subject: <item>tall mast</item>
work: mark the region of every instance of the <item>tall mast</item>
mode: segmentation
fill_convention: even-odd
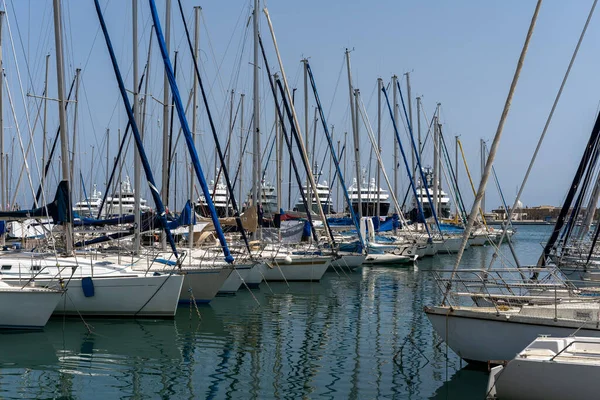
[[[333,194],[333,188],[332,184],[333,180],[332,175],[332,169],[333,157],[329,157],[329,168],[328,179],[330,183],[329,184],[329,192],[328,199],[329,197],[328,210],[328,214],[332,214],[332,204],[334,204],[333,197],[332,192]],[[331,125],[331,136],[332,144],[335,143],[334,138],[334,125]],[[339,154],[339,150],[338,148],[338,153],[336,154]]]
[[[259,212],[261,179],[260,168],[260,132],[259,97],[259,78],[258,74],[259,52],[259,26],[258,22],[259,8],[259,0],[254,0],[253,21],[254,46],[253,61],[253,170],[252,197],[253,205],[257,206],[257,212]]]
[[[46,165],[47,153],[47,111],[48,89],[48,84],[49,62],[50,55],[46,54],[45,73],[44,100],[43,120],[42,161],[42,165]],[[45,192],[45,174],[42,173],[41,178],[41,184],[42,194],[46,193]],[[4,172],[2,171],[0,175],[2,175],[0,187],[4,188]],[[4,197],[2,200],[2,207],[5,207]],[[1,58],[1,44],[0,46],[0,60]],[[0,138],[0,143],[4,140]],[[2,166],[0,166],[0,170],[3,170]],[[0,23],[0,32],[1,30],[1,22]],[[0,115],[1,113],[1,105],[0,106]],[[2,129],[0,122],[0,130]],[[43,200],[46,196],[42,196]],[[3,149],[3,144],[0,145]],[[0,151],[3,155],[3,150]],[[0,159],[2,159],[1,155]],[[0,19],[1,20],[1,14]],[[0,117],[1,120],[1,114]]]
[[[413,135],[413,131],[414,127],[413,123],[412,104],[412,100],[410,80],[410,72],[406,72],[407,91],[408,101],[408,108],[409,124],[411,127],[411,135]],[[411,151],[412,159],[412,167],[411,172],[412,170],[414,175],[416,166],[415,159],[416,155],[414,151]]]
[[[484,138],[480,139],[480,149],[481,171],[481,175],[483,176],[485,168],[486,162],[485,147],[485,143]],[[481,209],[484,214],[485,212],[485,192],[484,190],[482,195],[481,202]],[[483,214],[481,218],[485,218]]]
[[[493,163],[499,142],[508,113],[510,109],[512,99],[529,45],[530,40],[537,20],[542,1],[538,0],[520,56],[517,65],[505,104],[503,110],[490,150],[490,155],[483,171],[481,181],[464,230],[461,246],[457,255],[452,274],[449,280],[453,279],[458,268],[477,214],[479,209]],[[449,290],[451,289],[450,285],[444,294],[443,303],[445,303]],[[543,257],[548,254],[544,252]]]
[[[79,80],[81,69],[77,68],[76,70],[75,91],[75,107],[73,119],[72,148],[72,156],[70,162],[70,181],[75,183],[74,174],[74,169],[76,149],[77,141],[76,128],[77,120],[78,102]]]
[[[139,125],[141,121],[140,114],[139,101],[138,84],[139,80],[138,59],[138,30],[137,21],[138,19],[137,0],[132,0],[132,46],[133,68],[133,83],[132,87],[133,93],[133,110],[135,122]],[[135,148],[133,149],[134,155],[134,254],[138,254],[140,249],[140,202],[141,180],[141,171],[140,167],[141,163],[139,152]]]
[[[197,120],[197,93],[198,79],[197,74],[193,73],[192,102],[192,139],[195,145],[196,140]],[[199,52],[199,34],[200,30],[199,27],[201,6],[195,6],[194,9],[195,22],[194,37],[194,59],[198,62]],[[189,259],[191,264],[191,252],[193,248],[194,224],[189,223],[188,242],[190,253]],[[190,202],[192,202],[194,197],[194,185],[195,181],[193,168],[190,168],[190,177],[189,194]]]
[[[382,150],[381,143],[381,100],[382,90],[383,83],[382,78],[378,78],[377,81],[378,90],[378,94],[377,123],[377,144],[380,155]],[[377,197],[376,214],[379,219],[381,213],[380,198],[380,193],[379,189],[380,187],[381,171],[381,167],[379,163],[377,163],[377,176],[376,183]]]
[[[420,160],[421,158],[422,147],[421,128],[421,97],[416,97],[417,103],[417,122],[418,142],[418,156]]]
[[[437,150],[437,162],[438,180],[436,184],[438,188],[438,198],[436,198],[436,215],[441,215],[441,202],[439,198],[441,195],[442,170],[442,166],[441,162],[442,158],[441,139],[441,125],[439,122],[439,114],[440,116],[439,109],[440,105],[438,102],[438,108],[436,121],[437,127],[437,140],[436,144]]]
[[[109,156],[110,158],[109,152],[110,148],[110,144],[109,140],[110,138],[109,134],[110,130],[108,127],[106,130],[106,168],[105,185],[106,189],[104,190],[108,191],[109,189],[108,184],[109,186],[109,180],[110,168],[109,170],[110,161]]]
[[[144,84],[144,93],[142,101],[143,103],[143,109],[141,110],[140,135],[143,142],[145,130],[146,124],[146,115],[148,92],[148,87],[150,79],[149,80],[150,74],[151,64],[150,60],[152,52],[152,45],[153,39],[152,31],[149,39],[149,43],[147,56],[146,69],[145,73],[146,77]],[[153,26],[151,30],[153,30]]]
[[[170,101],[169,97],[170,89],[167,73],[165,69],[164,75],[163,88],[163,120],[162,124],[163,128],[163,140],[162,169],[162,185],[161,196],[167,208],[168,206],[168,192],[169,186],[168,181],[169,159],[169,125],[167,122],[169,121]],[[170,53],[170,41],[171,7],[171,0],[166,0],[165,22],[164,29],[164,37],[166,44],[167,55]],[[161,231],[161,246],[164,251],[166,248],[166,235],[164,231]]]
[[[354,139],[355,159],[355,166],[357,178],[357,183],[358,203],[357,205],[359,217],[361,219],[363,215],[362,210],[362,177],[360,159],[360,150],[359,121],[359,117],[360,113],[359,108],[359,101],[360,93],[359,89],[354,89],[355,115]]]
[[[63,57],[62,35],[61,0],[53,0],[55,45],[56,53],[56,63],[58,98],[61,149],[62,169],[62,180],[67,181],[67,187],[70,195],[71,190],[69,178],[69,155],[67,137],[67,123],[65,107],[65,93],[64,80]],[[70,216],[64,225],[65,243],[65,250],[67,254],[71,254],[73,249],[72,234],[72,224]],[[71,215],[70,202],[69,200],[69,209],[66,211]]]
[[[276,150],[276,180],[277,202],[277,214],[280,214],[281,204],[281,197],[282,165],[282,148],[283,142],[280,131],[280,125],[278,109],[278,100],[277,93],[275,90],[275,97],[274,101],[275,105],[275,128]],[[277,73],[275,73],[273,78],[276,82],[279,77]]]
[[[457,134],[455,137],[455,169],[454,173],[455,179],[455,184],[456,190],[458,193],[458,149],[458,140],[459,136]],[[459,209],[458,198],[455,202],[456,208],[456,214],[458,217],[459,213]]]
[[[240,96],[240,139],[239,162],[238,175],[239,179],[238,186],[239,186],[238,191],[238,195],[241,202],[245,198],[241,196],[243,196],[243,176],[242,169],[243,165],[244,149],[243,150],[244,144],[244,103],[245,95],[243,92]]]
[[[308,60],[305,58],[301,60],[303,64],[304,92],[304,111],[305,145],[307,152],[309,151],[309,123],[308,88],[308,75],[307,64]],[[310,187],[309,179],[309,174],[307,171],[306,186],[306,192],[308,212],[313,212],[312,201],[312,197]],[[309,168],[313,169],[312,165],[312,161],[308,153],[309,160]],[[304,190],[301,187],[300,190]]]
[[[313,136],[312,149],[310,154],[309,155],[309,162],[314,165],[315,169],[316,169],[317,164],[316,163],[315,151],[316,139],[317,128],[318,122],[318,111],[317,107],[314,108],[313,129]],[[317,176],[317,184],[318,182],[319,176]]]
[[[343,147],[344,151],[343,158],[343,176],[347,176],[347,170],[346,172],[347,162],[347,138],[347,132],[344,132],[344,142]]]
[[[278,62],[282,76],[283,84],[283,90],[288,99],[292,99],[291,113],[292,121],[294,128],[298,134],[296,138],[298,143],[299,150],[303,160],[304,165],[307,167],[310,185],[313,193],[317,193],[316,183],[313,175],[310,169],[306,146],[302,137],[300,126],[295,108],[293,105],[293,100],[288,83],[276,39],[272,23],[267,9],[264,8],[265,17],[266,16],[276,53]],[[315,196],[316,201],[319,214],[326,227],[327,225],[327,220],[322,207],[319,197]],[[334,239],[330,229],[326,229],[326,231],[330,244],[334,244]]]
[[[592,193],[591,193],[581,227],[579,233],[579,240],[584,239],[585,235],[587,235],[590,229],[591,223],[595,216],[597,207],[598,201],[600,197],[600,174],[597,174],[596,181]]]
[[[362,218],[361,186],[360,161],[360,157],[358,145],[359,141],[358,134],[358,129],[357,125],[358,121],[356,114],[358,113],[356,98],[357,92],[353,89],[351,72],[349,51],[347,48],[345,54],[346,56],[348,81],[350,105],[352,124],[354,144],[355,163],[356,185],[355,189],[358,196],[358,210],[359,218]]]
[[[226,167],[227,171],[230,171],[230,161],[232,149],[233,125],[233,118],[234,96],[234,90],[232,89],[230,93],[230,102],[229,123],[228,138],[227,142],[226,153]],[[230,200],[231,195],[227,192],[225,212],[227,217],[229,216]]]
[[[6,202],[5,189],[5,180],[6,178],[4,164],[4,137],[3,110],[3,80],[2,76],[4,72],[2,54],[2,33],[3,21],[5,12],[0,10],[0,193],[1,199],[0,210],[5,210]],[[45,97],[48,97],[47,90],[48,58],[46,58],[46,90]],[[0,241],[3,246],[5,242],[5,235],[2,233]]]
[[[438,171],[439,163],[438,161],[439,159],[438,145],[439,141],[438,136],[439,136],[437,120],[437,109],[433,121],[434,125],[433,130],[433,179],[430,187],[432,188],[432,204],[430,204],[431,211],[432,215],[437,214],[438,210],[438,189],[439,169]],[[422,186],[424,189],[425,185]]]
[[[336,206],[335,208],[339,214],[341,211],[339,207],[340,203],[339,199],[340,183],[340,179],[337,179],[336,190],[336,200],[335,204]],[[340,145],[341,141],[339,139],[337,142],[337,154],[339,158],[340,152]],[[331,174],[329,179],[334,179],[332,178],[331,178]],[[344,175],[345,177],[345,172]]]
[[[394,185],[393,190],[395,195],[398,196],[398,177],[399,155],[398,150],[399,144],[394,134],[394,144],[393,163],[394,161],[393,170],[393,179]],[[393,96],[393,108],[394,120],[398,122],[398,112],[397,89],[397,76],[393,74],[392,78]],[[408,177],[414,180],[414,171],[413,173],[413,177]],[[401,212],[401,210],[396,210],[397,214]]]
[[[119,206],[118,213],[120,218],[124,217],[123,216],[123,210],[122,191],[123,185],[122,176],[123,162],[123,158],[122,156],[120,160],[118,160],[119,164],[118,186]],[[121,131],[119,127],[118,132],[118,143],[121,143],[122,140],[121,135]]]

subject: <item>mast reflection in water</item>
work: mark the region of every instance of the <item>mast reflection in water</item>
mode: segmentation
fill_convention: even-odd
[[[441,398],[448,399],[483,398],[487,379],[487,372],[462,369],[461,362],[433,331],[422,310],[423,305],[439,303],[441,296],[427,269],[452,267],[453,255],[421,260],[416,268],[364,268],[355,272],[328,272],[320,283],[262,284],[260,289],[253,292],[261,306],[256,304],[249,291],[241,290],[235,296],[219,297],[209,305],[198,307],[202,318],[199,322],[195,309],[181,307],[175,320],[88,320],[92,334],[79,319],[52,319],[43,332],[0,334],[0,398],[48,397],[99,398],[212,398],[216,399],[377,398]],[[523,263],[534,262],[539,255],[539,245],[552,227],[520,227],[515,243]],[[491,247],[470,248],[465,255],[465,267],[480,268],[490,262]]]

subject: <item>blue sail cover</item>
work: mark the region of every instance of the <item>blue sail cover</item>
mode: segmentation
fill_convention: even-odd
[[[463,234],[462,233],[464,232],[464,228],[453,224],[450,224],[440,223],[440,229],[442,232]]]
[[[28,210],[4,211],[0,211],[0,220],[7,221],[23,220],[32,218],[51,217],[54,223],[57,224],[71,221],[69,188],[68,187],[68,181],[61,181],[58,186],[53,202],[41,207]]]
[[[188,200],[179,216],[176,220],[168,222],[167,226],[170,229],[175,229],[181,226],[184,226],[196,224],[196,216],[193,211],[192,206],[190,200]]]
[[[80,218],[77,213],[74,213],[74,217],[73,226],[104,226],[117,225],[127,223],[134,223],[134,215],[125,215],[125,216],[106,219],[98,219],[86,217]]]
[[[394,213],[391,218],[387,218],[386,220],[380,223],[378,231],[381,232],[385,232],[392,231],[395,229],[399,229],[401,226],[399,219],[398,214]]]
[[[178,218],[172,221],[167,222],[167,228],[170,230],[180,227],[196,223],[195,215],[192,210],[191,202],[188,200]],[[74,225],[79,226],[100,226],[115,225],[123,223],[134,223],[134,215],[128,215],[121,218],[114,218],[103,220],[96,220],[89,218],[85,218],[80,221],[75,221]],[[128,237],[134,235],[134,229],[132,227],[126,230],[102,236],[86,241],[82,241],[75,244],[76,247],[80,247]],[[152,230],[161,225],[160,217],[153,212],[147,212],[141,214],[140,225],[140,232],[146,232]],[[82,220],[92,220],[87,223]]]
[[[348,217],[332,217],[327,219],[330,226],[339,226],[337,227],[344,226],[354,226],[354,223],[352,218]]]

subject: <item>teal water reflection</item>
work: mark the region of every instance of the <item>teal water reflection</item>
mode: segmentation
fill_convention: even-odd
[[[76,398],[273,399],[323,398],[336,399],[404,398],[466,399],[483,397],[488,374],[467,369],[436,335],[422,311],[423,305],[439,302],[441,296],[427,269],[452,267],[454,256],[440,256],[419,262],[418,268],[364,268],[353,273],[328,273],[320,284],[300,283],[261,285],[260,290],[238,292],[237,296],[219,297],[207,306],[199,307],[200,321],[194,308],[184,307],[179,309],[175,320],[165,321],[87,320],[90,330],[79,320],[52,319],[43,332],[0,334],[0,398]],[[550,227],[521,227],[514,243],[523,263],[534,263],[541,252],[540,244],[549,233]],[[464,266],[478,268],[489,263],[492,252],[490,247],[469,249],[465,254]]]

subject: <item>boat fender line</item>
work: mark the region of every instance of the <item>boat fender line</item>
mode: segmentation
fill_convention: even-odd
[[[82,289],[85,297],[94,297],[95,293],[95,291],[93,281],[91,277],[83,277],[81,281]]]
[[[254,300],[260,308],[260,303],[254,294],[250,289],[245,279],[242,277],[237,268],[232,268],[241,280],[242,284],[250,293]]]
[[[139,310],[134,313],[134,317],[138,317],[137,316],[146,306],[154,298],[167,282],[169,278],[171,278],[173,275],[174,268],[173,268],[170,273],[166,276],[164,280],[159,286],[157,289],[142,306],[141,306]]]
[[[197,302],[193,294],[193,291],[191,287],[192,286],[188,287],[188,292],[190,296],[190,313],[189,318],[191,322],[192,314],[192,303],[194,307],[199,320],[200,322],[202,319],[197,303]]]

